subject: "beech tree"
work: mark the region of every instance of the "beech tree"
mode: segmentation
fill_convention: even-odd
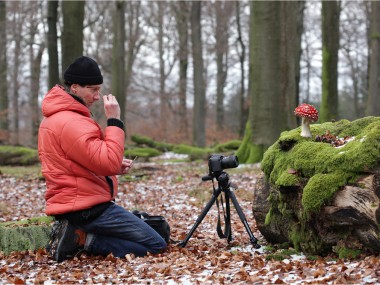
[[[200,147],[204,147],[206,143],[205,125],[206,107],[205,87],[204,76],[204,70],[203,59],[201,29],[201,1],[193,1],[191,9],[191,34],[192,44],[193,66],[194,94],[193,123],[193,144]]]
[[[334,0],[332,1],[322,1],[322,100],[320,110],[320,121],[323,122],[329,121],[333,119],[338,119],[338,62],[339,40],[339,28],[340,6],[340,0]]]
[[[8,85],[7,76],[8,72],[7,55],[7,35],[6,2],[4,1],[0,1],[0,26],[2,27],[0,30],[0,75],[3,80],[0,80],[0,141],[4,142],[8,142],[8,132],[9,128],[8,123]]]
[[[62,59],[62,66],[63,72],[74,59],[82,55],[83,55],[83,39],[84,15],[85,1],[61,1],[62,11],[63,25],[63,29],[61,37]]]
[[[58,22],[58,1],[47,1],[47,26],[48,24],[47,38],[48,62],[48,87],[49,89],[60,82],[59,71],[58,47],[57,20]]]
[[[250,38],[250,72],[249,76],[250,82],[249,90],[251,101],[248,120],[243,141],[237,152],[240,161],[248,163],[259,162],[262,158],[264,151],[277,140],[281,132],[293,126],[289,114],[294,106],[298,95],[297,81],[299,66],[300,40],[300,31],[297,27],[302,19],[297,13],[303,13],[303,1],[274,2],[250,1],[251,15]]]
[[[370,39],[370,58],[369,81],[369,94],[368,98],[366,111],[366,115],[371,116],[380,116],[380,94],[379,96],[380,88],[379,78],[380,76],[380,2],[372,1],[371,4],[370,32],[369,41]]]
[[[189,31],[188,33],[189,25],[189,2],[185,1],[176,1],[170,3],[175,16],[177,33],[178,35],[178,49],[177,56],[179,60],[179,73],[178,102],[179,100],[178,112],[177,112],[179,119],[178,129],[185,139],[189,138],[188,137],[188,129],[187,108],[186,104],[187,96],[187,80],[188,68],[189,46]]]
[[[112,65],[112,93],[117,99],[119,103],[121,111],[121,120],[125,122],[126,93],[125,95],[125,32],[125,1],[116,1],[115,3],[113,34],[113,42]]]

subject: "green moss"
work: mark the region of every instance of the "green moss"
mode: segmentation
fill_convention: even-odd
[[[228,152],[235,151],[239,148],[242,142],[243,141],[237,140],[233,140],[220,144],[217,145],[213,148],[215,152],[220,153],[224,153]]]
[[[142,157],[146,158],[158,156],[162,153],[158,150],[153,148],[146,147],[144,148],[134,148],[126,149],[124,153],[125,157],[130,157],[132,160],[135,156],[139,157]]]
[[[276,181],[276,186],[280,187],[283,186],[287,187],[290,186],[294,186],[299,184],[299,178],[296,174],[292,174],[288,172],[288,170],[282,173]]]
[[[207,148],[201,148],[187,145],[183,144],[178,144],[180,145],[176,145],[173,149],[173,152],[179,154],[187,154],[189,155],[191,160],[203,159],[203,160],[208,158],[213,152],[213,149]]]
[[[322,135],[327,131],[339,137],[346,136],[351,136],[353,140],[342,147],[336,148],[327,143],[317,142],[313,139],[305,138],[300,137],[300,128],[282,133],[278,141],[274,144],[265,152],[261,163],[261,167],[267,179],[274,185],[284,185],[288,186],[293,182],[295,187],[299,180],[286,174],[288,169],[294,169],[300,177],[308,179],[311,184],[306,186],[305,188],[309,194],[317,191],[322,192],[324,191],[314,189],[322,187],[330,192],[335,190],[353,180],[356,173],[360,173],[373,167],[378,163],[378,155],[380,152],[380,117],[368,117],[351,122],[344,120],[334,123],[317,124],[310,126],[314,135]],[[322,196],[320,205],[331,197],[331,193]],[[331,174],[331,176],[319,176],[322,174]],[[327,185],[323,178],[329,178]],[[343,173],[343,177],[336,177]],[[310,178],[318,174],[314,179]],[[308,206],[308,209],[316,208]]]
[[[17,147],[13,146],[3,145],[4,146],[0,146],[0,165],[32,165],[38,163],[39,161],[38,153],[36,149],[29,148],[25,147]]]
[[[0,250],[6,254],[8,254],[14,251],[33,250],[43,248],[47,245],[49,238],[51,229],[51,225],[55,218],[45,216],[43,217],[37,217],[19,221],[14,222],[10,222],[0,223]]]
[[[252,143],[253,137],[252,130],[249,122],[246,124],[245,135],[241,144],[236,153],[236,155],[238,158],[240,163],[246,163],[248,164],[260,162],[263,157],[264,152],[265,150],[264,146],[255,144]]]
[[[319,173],[310,178],[309,182],[305,187],[303,191],[302,199],[302,203],[304,210],[308,213],[314,212],[318,212],[325,202],[330,200],[333,196],[335,192],[345,185],[353,175],[352,173],[340,171],[334,171],[336,172],[326,174],[322,173]]]
[[[154,148],[162,152],[166,151],[170,151],[172,150],[174,146],[171,144],[162,142],[158,142],[148,137],[139,135],[132,135],[130,139],[138,145],[145,145],[149,147]]]
[[[315,231],[313,225],[308,224],[311,216],[316,213],[331,200],[336,192],[347,184],[356,183],[357,177],[379,165],[380,141],[380,117],[366,117],[351,122],[347,120],[311,125],[312,138],[304,138],[300,136],[300,127],[289,131],[283,132],[277,142],[270,146],[264,154],[261,164],[266,180],[274,186],[268,200],[271,207],[266,216],[265,225],[277,227],[279,223],[287,224],[288,238],[296,249],[308,253],[316,253],[320,254],[331,252],[331,245],[324,244],[322,240]],[[316,136],[322,136],[328,132],[340,138],[350,137],[349,141],[342,147],[334,147],[328,143],[319,142],[315,140]],[[291,204],[292,195],[302,195],[301,206]],[[292,192],[286,192],[286,200],[282,196],[280,191],[293,188]],[[288,218],[291,213],[293,218]]]
[[[352,249],[344,247],[341,247],[335,250],[337,250],[338,257],[342,259],[354,259],[358,258],[362,251],[358,249]]]

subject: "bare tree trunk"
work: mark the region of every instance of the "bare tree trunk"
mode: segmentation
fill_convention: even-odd
[[[380,94],[379,96],[380,88],[379,84],[380,74],[380,11],[380,2],[374,1],[371,4],[371,20],[370,24],[371,28],[370,39],[370,59],[369,82],[369,94],[367,103],[366,114],[368,116],[380,116]]]
[[[297,128],[297,122],[293,112],[290,112],[296,108],[298,101],[300,70],[301,42],[303,16],[304,1],[283,1],[278,4],[281,6],[281,42],[280,46],[281,52],[281,60],[280,64],[281,74],[281,87],[280,98],[281,110],[288,110],[282,113],[283,117],[280,121],[282,130]]]
[[[224,125],[224,89],[226,81],[227,75],[228,44],[229,32],[229,20],[231,15],[232,9],[231,2],[227,1],[217,1],[213,4],[215,5],[216,29],[216,43],[215,48],[216,52],[217,74],[216,106],[216,121],[218,129],[223,129]]]
[[[254,144],[261,145],[268,148],[278,137],[281,131],[281,107],[279,103],[281,90],[280,80],[281,76],[280,63],[281,62],[280,53],[281,38],[280,7],[279,3],[275,2],[251,2],[253,13],[253,20],[251,24],[252,29],[250,35],[251,46],[250,61],[250,81],[252,85],[250,89],[250,96],[252,96],[250,111],[250,120],[253,130],[252,132],[254,136],[253,140]]]
[[[83,29],[84,13],[85,1],[62,1],[63,29],[61,38],[62,54],[62,68],[64,72],[65,70],[74,59],[83,55]]]
[[[125,121],[126,102],[125,85],[125,33],[125,1],[118,1],[114,3],[116,7],[114,14],[114,30],[113,45],[112,68],[112,92],[116,97],[119,103],[121,111],[121,120]]]
[[[20,118],[19,113],[19,92],[21,84],[19,78],[21,50],[22,32],[22,28],[25,21],[25,17],[20,17],[16,12],[13,16],[12,23],[14,47],[13,52],[12,73],[11,77],[12,85],[12,91],[11,95],[12,101],[12,111],[11,109],[13,127],[12,131],[11,142],[12,144],[16,145],[20,144],[19,137],[19,122]],[[23,13],[19,11],[18,13]],[[14,4],[17,5],[17,3]]]
[[[243,41],[242,34],[240,18],[240,2],[236,0],[236,17],[238,37],[237,41],[239,46],[240,46],[241,52],[239,55],[240,69],[240,73],[241,75],[240,80],[239,103],[239,137],[243,137],[246,123],[248,115],[248,107],[246,103],[245,86],[245,66],[244,66],[246,55],[246,47]]]
[[[191,18],[191,25],[192,51],[193,57],[194,95],[193,125],[193,143],[197,146],[202,147],[206,146],[205,120],[206,112],[206,106],[204,74],[203,56],[202,49],[201,26],[201,1],[192,1]]]
[[[157,2],[158,10],[157,20],[158,24],[158,42],[159,64],[159,75],[160,73],[159,79],[160,113],[160,122],[162,130],[163,137],[167,137],[167,131],[168,101],[168,97],[166,91],[166,85],[165,87],[166,81],[165,69],[164,54],[164,2],[159,1]]]
[[[127,40],[127,46],[128,48],[126,57],[127,57],[126,65],[125,86],[127,92],[126,99],[128,101],[128,88],[130,84],[132,76],[133,66],[137,55],[141,46],[144,42],[140,30],[140,21],[139,21],[141,2],[139,1],[127,1],[126,5],[128,28],[127,35],[128,33]]]
[[[338,69],[339,34],[340,1],[335,0],[333,1],[322,1],[322,58],[323,62],[322,71],[322,99],[320,111],[320,121],[323,122],[330,121],[334,119],[338,119],[338,90],[337,83],[338,77],[337,73]]]
[[[38,131],[40,122],[39,120],[40,108],[39,110],[38,100],[39,96],[38,96],[40,89],[40,80],[41,68],[42,56],[45,48],[45,44],[41,43],[38,51],[36,56],[31,59],[31,83],[30,90],[31,88],[30,99],[29,103],[31,110],[31,128],[32,134],[31,146],[37,146]]]
[[[47,35],[47,45],[49,61],[48,62],[48,87],[49,89],[60,82],[59,75],[58,45],[57,25],[58,17],[58,1],[48,1],[47,4],[48,8],[47,17],[48,30]]]
[[[188,2],[184,1],[172,2],[172,8],[173,8],[176,20],[176,26],[179,39],[179,48],[178,52],[179,62],[179,120],[178,128],[183,135],[183,139],[188,139],[188,130],[187,109],[186,105],[187,95],[186,97],[187,89],[187,81],[188,59],[188,32],[189,10],[189,6]]]
[[[39,124],[39,117],[38,98],[40,86],[40,82],[41,66],[42,56],[45,49],[45,42],[37,43],[36,40],[36,36],[38,33],[38,27],[41,20],[41,16],[42,2],[33,1],[35,2],[30,2],[31,8],[33,12],[29,24],[29,56],[31,73],[30,80],[30,91],[28,95],[28,98],[30,110],[30,128],[31,132],[30,135],[31,137],[27,144],[34,147],[37,146],[37,140]],[[37,54],[35,54],[34,48],[37,44],[40,48],[37,50]]]
[[[0,142],[7,143],[9,138],[8,105],[8,88],[7,75],[8,71],[7,58],[7,44],[6,37],[7,33],[6,6],[6,2],[1,0],[0,5],[0,26],[2,27],[0,30],[0,76],[3,80],[0,80]]]

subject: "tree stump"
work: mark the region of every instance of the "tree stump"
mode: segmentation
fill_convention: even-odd
[[[316,124],[311,126],[314,137],[310,139],[299,137],[300,128],[282,133],[278,141],[267,150],[261,163],[263,173],[254,190],[253,212],[258,228],[268,242],[276,244],[288,242],[297,249],[308,254],[325,255],[334,252],[342,256],[342,252],[363,252],[380,253],[380,117],[368,117],[351,122],[344,120],[332,123]]]

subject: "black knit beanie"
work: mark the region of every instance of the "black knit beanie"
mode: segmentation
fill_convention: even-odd
[[[70,84],[91,85],[97,85],[103,83],[103,77],[99,68],[98,64],[94,60],[86,56],[82,56],[78,58],[71,64],[69,66],[64,73],[64,81]]]

